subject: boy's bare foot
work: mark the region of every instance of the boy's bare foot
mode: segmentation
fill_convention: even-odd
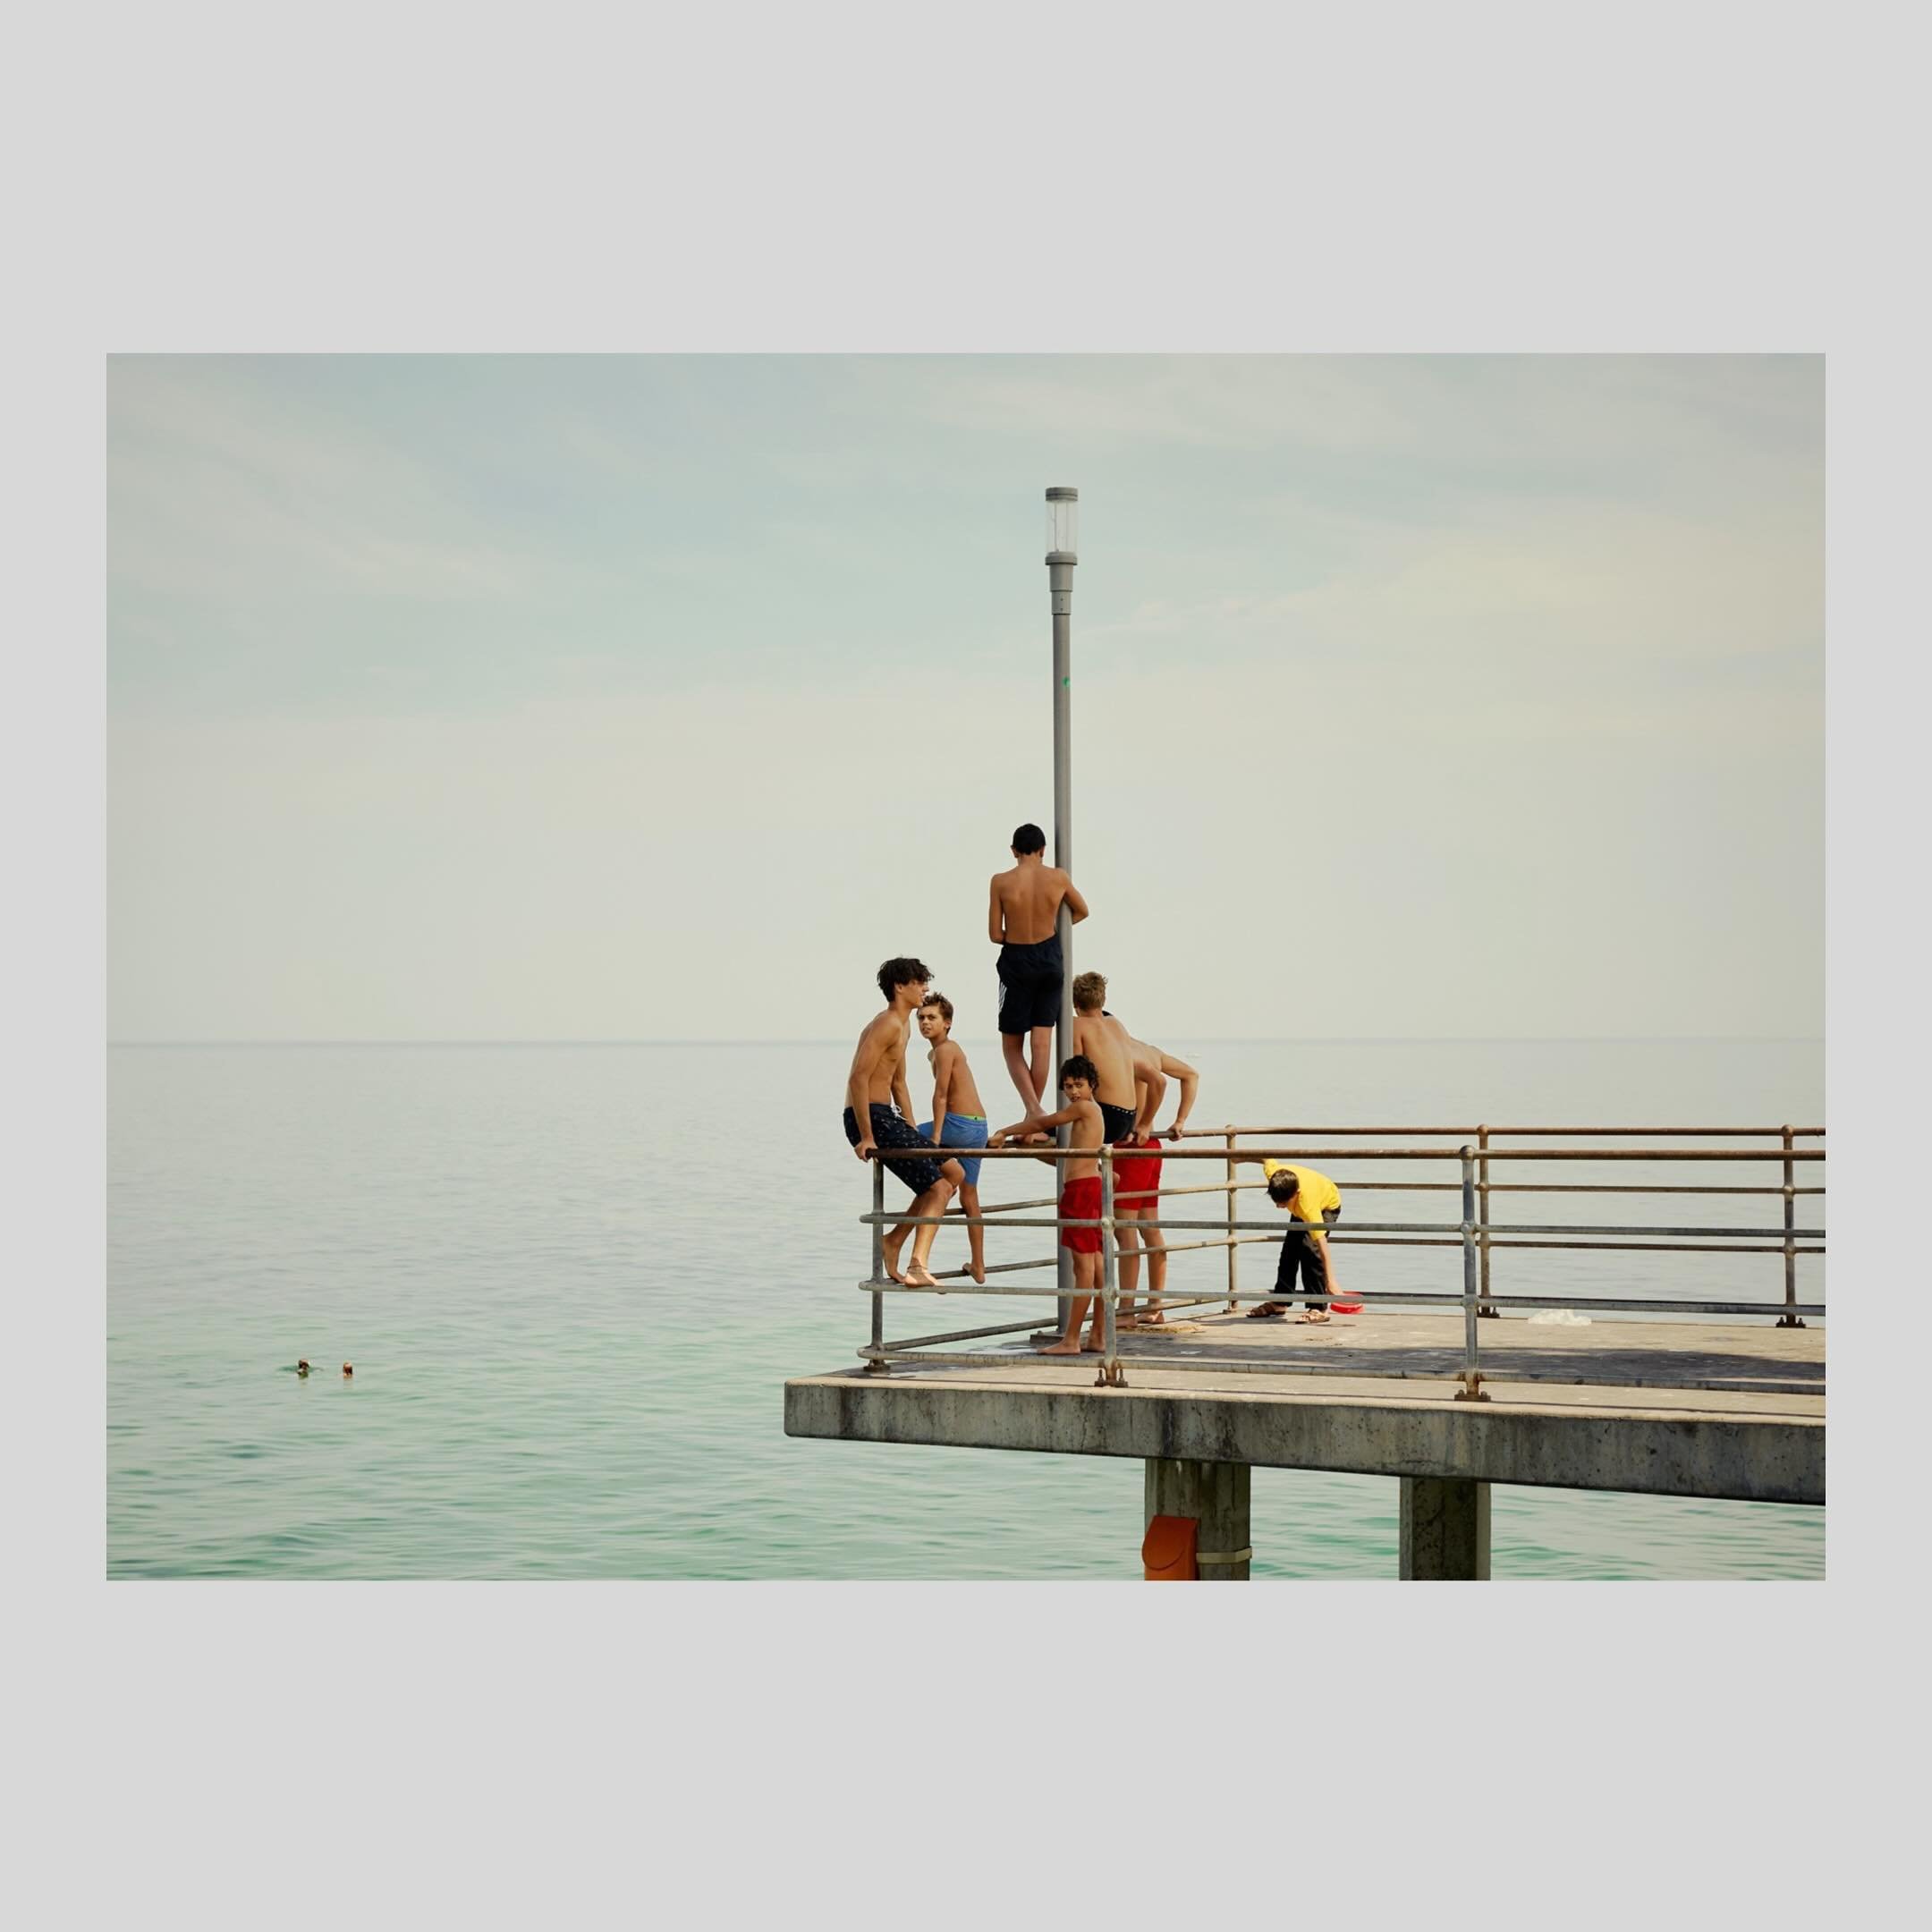
[[[1305,1309],[1298,1318],[1299,1323],[1313,1325],[1328,1323],[1331,1318],[1326,1309]]]
[[[969,1271],[973,1280],[978,1284],[984,1284],[987,1278],[984,1262],[976,1260],[970,1264]]]
[[[910,1265],[901,1278],[908,1286],[923,1287],[938,1287],[938,1283],[925,1264],[916,1261]]]
[[[1080,1344],[1074,1340],[1063,1338],[1040,1349],[1038,1352],[1046,1355],[1076,1355],[1082,1352]]]
[[[1144,1328],[1166,1326],[1164,1309],[1154,1309],[1142,1314],[1138,1318],[1137,1326]]]
[[[1082,1345],[1081,1352],[1105,1353],[1105,1344],[1103,1340],[1090,1338]]]

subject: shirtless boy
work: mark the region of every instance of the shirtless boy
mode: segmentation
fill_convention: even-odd
[[[1067,1105],[1052,1114],[1029,1117],[992,1135],[989,1145],[1000,1148],[1015,1134],[1027,1138],[1066,1124],[1071,1128],[1068,1150],[1045,1150],[1038,1157],[1046,1162],[1064,1162],[1058,1214],[1066,1219],[1099,1219],[1102,1208],[1102,1185],[1098,1172],[1097,1150],[1102,1144],[1103,1123],[1099,1106],[1092,1097],[1098,1073],[1089,1059],[1075,1054],[1062,1063],[1061,1084]],[[1103,1231],[1099,1227],[1062,1229],[1060,1244],[1072,1253],[1076,1292],[1071,1301],[1066,1326],[1059,1340],[1040,1351],[1044,1354],[1063,1355],[1104,1352]],[[1079,1332],[1090,1302],[1094,1313],[1084,1349]]]
[[[984,1148],[987,1143],[987,1126],[982,1103],[962,1048],[949,1037],[955,1009],[943,994],[929,991],[922,999],[916,1019],[920,1032],[931,1046],[928,1061],[935,1081],[930,1121],[919,1124],[919,1132],[945,1148]],[[974,1282],[985,1284],[984,1228],[975,1224],[981,1214],[978,1185],[982,1161],[973,1157],[961,1157],[963,1179],[959,1196],[962,1211],[969,1217],[970,1272]]]
[[[1030,1121],[1041,1114],[1051,1052],[1051,1032],[1058,1019],[1064,966],[1056,920],[1063,901],[1075,924],[1088,918],[1089,907],[1063,869],[1044,864],[1045,834],[1037,825],[1024,824],[1015,830],[1011,849],[1016,864],[1009,870],[995,875],[990,881],[989,939],[1001,947],[996,968],[1000,986],[998,1023],[1006,1065]],[[1025,1049],[1030,1036],[1030,1070]]]
[[[1149,1302],[1137,1326],[1165,1326],[1162,1297],[1165,1286],[1167,1258],[1164,1234],[1158,1225],[1158,1193],[1164,1166],[1158,1149],[1161,1140],[1178,1140],[1196,1099],[1199,1080],[1198,1071],[1180,1057],[1130,1035],[1138,1076],[1147,1081],[1151,1097],[1144,1125],[1137,1125],[1137,1144],[1157,1150],[1120,1165],[1116,1178],[1118,1190],[1140,1197],[1122,1204],[1121,1213],[1134,1212],[1142,1224],[1138,1237],[1148,1250]],[[1165,1130],[1153,1130],[1150,1123],[1169,1082],[1178,1080],[1181,1091],[1174,1119]],[[1138,1284],[1138,1258],[1131,1272],[1123,1272],[1123,1281],[1130,1292]],[[1130,1298],[1124,1304],[1131,1315],[1133,1308]]]
[[[1120,1021],[1104,1011],[1107,983],[1103,975],[1090,970],[1078,976],[1072,985],[1075,1049],[1093,1063],[1098,1074],[1095,1097],[1101,1108],[1105,1140],[1116,1149],[1140,1145],[1165,1089],[1165,1080],[1153,1088],[1137,1068],[1131,1039]],[[1123,1225],[1116,1230],[1120,1249],[1123,1318],[1131,1314],[1132,1303],[1125,1297],[1139,1285],[1139,1233]],[[1121,1194],[1141,1189],[1141,1163],[1121,1161],[1115,1166],[1116,1211],[1124,1220],[1130,1214],[1139,1219],[1142,1202],[1120,1199]]]
[[[958,1161],[900,1157],[900,1150],[917,1150],[936,1157],[940,1150],[913,1128],[904,1062],[911,1016],[928,990],[931,974],[917,959],[902,957],[886,961],[877,972],[877,984],[888,1004],[861,1032],[849,1076],[843,1126],[860,1161],[879,1157],[913,1192],[912,1216],[938,1216],[964,1179]],[[898,1268],[900,1251],[915,1224],[910,1221],[896,1225],[883,1237],[886,1268],[893,1280],[912,1286],[937,1286],[926,1264],[937,1227],[936,1221],[917,1226],[911,1264],[902,1275]]]
[[[1134,1089],[1134,1112],[1123,1132],[1114,1131],[1121,1120],[1117,1111],[1107,1114],[1108,1140],[1117,1148],[1155,1148],[1160,1138],[1176,1139],[1191,1109],[1199,1087],[1198,1071],[1185,1062],[1131,1036],[1122,1022],[1105,1007],[1108,982],[1099,973],[1082,973],[1074,982],[1077,1044],[1102,1067],[1103,1108],[1107,1092],[1107,1063],[1097,1055],[1102,1046],[1124,1056]],[[1116,1212],[1125,1224],[1117,1229],[1121,1262],[1121,1318],[1134,1326],[1165,1326],[1163,1305],[1167,1264],[1165,1238],[1158,1225],[1158,1197],[1163,1164],[1157,1152],[1115,1163]],[[1152,1124],[1171,1078],[1181,1081],[1181,1097],[1174,1123],[1157,1135]],[[1148,1250],[1149,1300],[1146,1311],[1136,1318],[1134,1298],[1139,1287],[1140,1246]]]

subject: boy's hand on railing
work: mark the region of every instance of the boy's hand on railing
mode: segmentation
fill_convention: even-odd
[[[876,1142],[869,1133],[862,1134],[854,1150],[857,1157],[862,1163],[875,1157],[877,1149]]]

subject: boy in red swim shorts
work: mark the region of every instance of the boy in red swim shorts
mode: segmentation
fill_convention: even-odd
[[[1162,1162],[1158,1149],[1163,1140],[1179,1140],[1197,1096],[1199,1077],[1196,1069],[1177,1056],[1129,1036],[1129,1044],[1147,1099],[1136,1123],[1135,1144],[1156,1150],[1145,1157],[1118,1164],[1115,1186],[1123,1215],[1135,1216],[1139,1240],[1148,1249],[1149,1296],[1145,1311],[1136,1316],[1133,1297],[1139,1283],[1139,1258],[1127,1254],[1132,1237],[1123,1239],[1121,1315],[1131,1327],[1158,1327],[1166,1326],[1162,1296],[1165,1287],[1167,1260],[1165,1236],[1158,1224]],[[1181,1094],[1174,1119],[1166,1130],[1153,1131],[1152,1121],[1170,1079],[1179,1080]]]
[[[1070,1128],[1069,1149],[1063,1155],[1055,1148],[1037,1157],[1048,1163],[1063,1162],[1059,1212],[1062,1218],[1099,1221],[1103,1202],[1097,1156],[1104,1136],[1102,1112],[1093,1096],[1098,1075],[1090,1059],[1076,1054],[1061,1065],[1061,1089],[1068,1104],[1055,1113],[1017,1123],[990,1136],[990,1147],[1004,1147],[1013,1135],[1031,1136],[1067,1124]],[[1063,1228],[1060,1244],[1072,1253],[1076,1292],[1071,1301],[1067,1326],[1057,1341],[1040,1351],[1045,1354],[1062,1355],[1104,1352],[1104,1306],[1100,1294],[1103,1267],[1103,1230],[1097,1226]],[[1093,1318],[1084,1348],[1079,1332],[1090,1305]]]

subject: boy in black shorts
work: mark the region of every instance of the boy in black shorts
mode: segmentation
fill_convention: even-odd
[[[1063,869],[1044,864],[1045,834],[1030,822],[1016,828],[1011,848],[1016,864],[991,879],[988,937],[1000,947],[996,969],[999,981],[998,1024],[1005,1063],[1030,1120],[1041,1114],[1051,1061],[1052,1031],[1058,1020],[1064,965],[1057,925],[1063,902],[1074,924],[1088,918],[1088,905]]]
[[[1250,1311],[1250,1318],[1279,1318],[1290,1310],[1298,1271],[1307,1295],[1300,1321],[1310,1324],[1328,1323],[1331,1305],[1342,1313],[1360,1313],[1362,1305],[1332,1301],[1338,1285],[1326,1230],[1339,1218],[1342,1204],[1341,1191],[1330,1178],[1309,1166],[1262,1159],[1270,1201],[1305,1225],[1305,1231],[1287,1235],[1281,1246],[1275,1293]]]
[[[916,1131],[906,1077],[905,1055],[911,1018],[928,990],[931,974],[918,959],[901,957],[884,962],[876,979],[887,1004],[862,1031],[849,1073],[843,1122],[845,1135],[860,1159],[879,1158],[914,1194],[910,1212],[915,1217],[939,1216],[964,1180],[962,1167]],[[936,1221],[916,1227],[911,1222],[895,1225],[884,1238],[886,1270],[894,1280],[913,1286],[937,1286],[926,1264],[937,1230]],[[911,1261],[902,1275],[897,1262],[907,1235],[914,1234]],[[913,1151],[913,1159],[892,1157],[900,1149]]]

